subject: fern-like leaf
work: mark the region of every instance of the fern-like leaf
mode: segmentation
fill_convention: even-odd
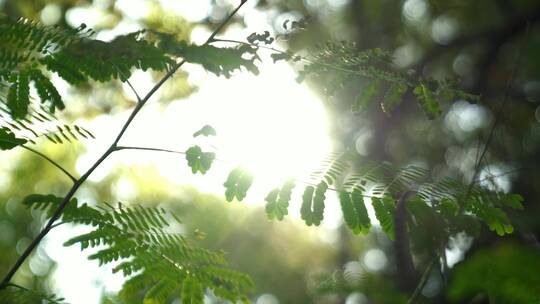
[[[85,204],[78,206],[76,200],[72,200],[67,206],[61,218],[62,222],[90,225],[94,227],[92,231],[73,237],[65,242],[66,246],[79,245],[82,250],[96,247],[97,251],[90,255],[89,259],[98,261],[100,265],[115,262],[114,272],[122,272],[126,277],[138,273],[126,283],[126,289],[119,293],[121,297],[133,299],[137,297],[134,293],[144,297],[144,303],[164,303],[179,293],[184,303],[201,303],[203,291],[208,288],[217,295],[232,302],[247,300],[245,294],[253,288],[253,282],[245,275],[228,269],[222,253],[213,252],[192,246],[182,235],[169,231],[176,218],[161,208],[144,207],[140,206],[132,207],[123,206],[91,207]],[[30,195],[25,200],[25,205],[42,210],[50,214],[63,199],[52,195]],[[140,294],[141,288],[144,294]]]
[[[394,224],[394,218],[395,202],[390,196],[386,196],[381,199],[375,197],[371,198],[373,209],[374,207],[376,217],[380,224],[382,229],[388,236],[393,241],[395,237]]]
[[[26,140],[21,138],[17,138],[8,128],[0,128],[0,150],[9,150],[14,148],[17,146],[25,144],[27,142]]]
[[[0,290],[0,298],[2,301],[2,303],[31,304],[40,303],[57,304],[61,304],[66,303],[63,298],[61,298],[55,295],[50,295],[44,294],[30,290],[21,286],[13,284],[9,284],[4,288]]]

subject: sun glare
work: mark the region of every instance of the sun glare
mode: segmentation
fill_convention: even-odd
[[[120,142],[123,146],[141,146],[183,151],[196,143],[206,151],[214,151],[218,159],[206,175],[192,174],[183,155],[134,150],[115,153],[90,176],[89,181],[99,182],[121,167],[133,170],[143,167],[154,167],[162,177],[178,185],[190,185],[202,192],[223,195],[223,182],[232,168],[240,166],[254,174],[255,181],[245,200],[250,203],[263,203],[266,195],[272,188],[279,186],[289,178],[303,179],[318,166],[322,158],[331,151],[331,143],[328,131],[328,119],[321,100],[305,85],[296,83],[296,72],[286,63],[272,63],[271,58],[265,56],[259,65],[260,75],[239,72],[229,79],[209,74],[200,66],[187,64],[183,67],[189,74],[189,81],[199,89],[185,100],[176,100],[164,105],[156,99],[150,101],[139,114]],[[92,145],[87,145],[85,153],[79,157],[75,168],[81,173],[86,171],[114,138],[116,132],[127,118],[129,111],[122,113],[102,115],[85,124],[97,137]],[[75,303],[94,303],[95,299],[90,296],[70,294],[63,289],[70,286],[89,285],[84,282],[69,282],[63,274],[73,272],[59,263],[55,277],[57,286],[62,286],[62,294]],[[140,95],[144,95],[154,83],[147,73],[137,72],[129,79]],[[201,137],[193,138],[193,133],[208,124],[217,130],[217,136],[205,138]],[[125,195],[129,180],[129,175],[113,188],[117,197],[129,200]],[[337,222],[339,217],[335,211],[327,210],[325,224]],[[246,36],[239,27],[231,27],[225,36]],[[299,202],[292,202],[290,216],[299,219]],[[119,284],[104,284],[96,288],[106,287],[109,292],[117,291]],[[67,259],[70,253],[64,251],[56,253],[58,260]],[[103,280],[121,281],[118,277],[103,275]],[[131,94],[129,87],[125,85],[126,94]],[[194,30],[199,34],[206,32]],[[82,192],[80,200],[85,199]]]

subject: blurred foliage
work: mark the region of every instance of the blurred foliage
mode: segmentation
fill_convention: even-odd
[[[458,302],[478,293],[489,299],[490,303],[534,303],[540,301],[540,279],[538,275],[540,268],[540,251],[510,242],[500,242],[493,247],[480,250],[476,252],[463,262],[457,265],[452,277],[448,292],[449,297],[453,302]]]

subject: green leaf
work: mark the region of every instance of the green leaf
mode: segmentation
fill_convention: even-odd
[[[344,220],[347,225],[353,232],[357,231],[358,227],[358,219],[356,215],[356,212],[353,206],[350,193],[343,191],[342,190],[339,194],[339,199],[344,219]]]
[[[313,219],[313,223],[315,226],[319,226],[322,221],[324,217],[325,199],[325,194],[328,188],[328,184],[326,182],[322,182],[317,185],[317,186],[315,190],[315,193],[313,197],[313,213],[312,211]]]
[[[525,209],[522,203],[524,199],[521,195],[517,194],[508,194],[504,196],[502,201],[504,205],[513,209],[521,210]]]
[[[317,226],[322,222],[324,215],[324,209],[325,193],[328,188],[328,184],[322,181],[315,187],[311,186],[306,186],[303,196],[303,202],[301,208],[301,216],[302,218],[308,226],[314,225]]]
[[[447,217],[456,216],[458,216],[457,215],[459,211],[459,207],[458,203],[454,201],[447,198],[443,198],[439,203],[437,208],[441,213]]]
[[[310,226],[314,223],[312,212],[312,204],[313,196],[315,189],[313,186],[307,186],[304,191],[302,199],[301,212],[301,218],[305,221],[306,225]]]
[[[424,84],[417,86],[413,91],[417,98],[419,103],[425,114],[429,119],[434,119],[441,115],[442,112],[437,101],[434,97],[432,91]]]
[[[375,95],[378,93],[381,83],[379,79],[374,80],[362,90],[360,94],[358,94],[352,107],[352,112],[363,112],[367,110],[374,99]]]
[[[251,174],[239,167],[237,167],[230,172],[226,181],[224,185],[226,189],[225,194],[226,200],[230,202],[235,198],[239,201],[243,200],[247,194],[247,192],[251,186],[253,181],[253,177]]]
[[[197,146],[190,147],[186,152],[186,158],[188,162],[188,166],[191,167],[193,173],[195,174],[198,172],[205,174],[210,168],[215,157],[215,153],[211,152],[203,152],[200,147],[196,145]]]
[[[274,219],[281,220],[288,214],[288,208],[291,197],[292,190],[295,186],[294,181],[290,180],[283,185],[281,189],[275,188],[267,195],[266,199],[267,203],[265,208],[267,215],[270,220]]]
[[[390,116],[394,109],[401,103],[403,96],[407,89],[407,85],[400,83],[393,83],[388,90],[385,95],[381,104],[383,112],[389,116]]]
[[[204,303],[203,298],[204,300],[204,292],[201,286],[196,278],[192,277],[187,277],[183,283],[181,297],[182,295],[182,304],[200,304]]]
[[[483,221],[488,227],[491,231],[495,231],[499,236],[512,233],[514,229],[506,213],[502,209],[488,205],[481,197],[471,197],[466,204],[466,210],[471,212]]]
[[[21,145],[26,144],[27,140],[21,138],[17,138],[8,128],[0,128],[0,150],[9,150]]]
[[[395,204],[393,199],[387,196],[382,199],[378,198],[371,198],[373,207],[375,211],[376,218],[377,218],[381,225],[382,230],[386,233],[391,240],[395,240],[394,221],[394,214]]]
[[[293,59],[293,55],[288,53],[273,53],[270,55],[273,61],[273,63],[275,63],[281,60],[283,60],[287,61]]]
[[[251,34],[247,37],[247,41],[252,44],[256,44],[257,42],[261,42],[268,45],[272,43],[274,40],[275,39],[269,35],[271,34],[267,31],[265,31],[261,34],[259,34],[255,32]]]
[[[365,205],[364,198],[361,191],[357,188],[355,188],[352,193],[351,198],[352,196],[352,202],[357,218],[357,223],[358,225],[356,230],[353,230],[353,232],[367,234],[371,227],[371,222]]]
[[[206,136],[214,136],[216,135],[216,131],[215,130],[212,126],[208,125],[205,125],[205,126],[193,134],[193,137],[196,137],[201,135]]]
[[[257,48],[247,45],[243,45],[236,47],[217,47],[208,44],[202,45],[189,45],[183,41],[177,42],[169,38],[165,38],[162,42],[162,47],[168,52],[174,55],[182,57],[186,62],[201,64],[207,70],[219,76],[223,75],[227,78],[231,77],[234,71],[244,68],[256,75],[260,72],[254,62],[258,57],[256,53]]]
[[[7,99],[7,105],[9,109],[12,116],[16,119],[21,119],[25,117],[28,113],[28,107],[30,102],[29,95],[29,83],[28,72],[24,71],[21,71],[18,76],[13,74],[11,81],[11,86],[9,87]]]
[[[37,69],[34,69],[29,72],[30,73],[30,77],[34,82],[37,92],[40,98],[42,103],[49,102],[49,111],[54,113],[56,109],[63,110],[65,106],[60,95],[50,80],[46,77]]]

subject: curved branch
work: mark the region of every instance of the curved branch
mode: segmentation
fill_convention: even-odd
[[[28,147],[24,145],[21,145],[21,147],[43,158],[60,170],[67,176],[71,179],[73,183],[76,183],[77,179],[70,173],[68,171],[55,161],[50,158],[46,155],[32,148]]]

